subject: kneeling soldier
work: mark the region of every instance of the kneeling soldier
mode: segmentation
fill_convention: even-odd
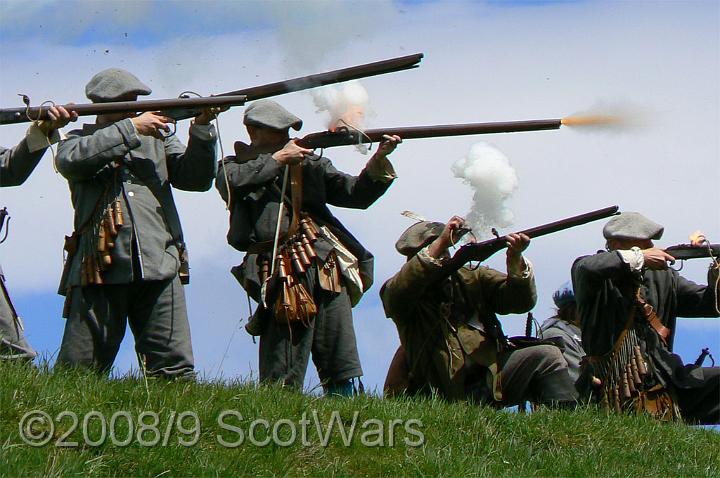
[[[531,309],[537,300],[532,266],[521,254],[531,241],[527,236],[515,234],[508,235],[507,275],[486,267],[479,267],[474,270],[462,269],[448,276],[442,271],[443,262],[449,257],[448,248],[453,242],[453,234],[465,226],[465,220],[455,215],[446,225],[438,222],[419,222],[405,231],[396,244],[396,249],[409,259],[396,275],[387,281],[380,292],[386,314],[396,323],[404,353],[407,369],[405,393],[413,394],[437,392],[449,400],[472,399],[501,407],[513,405],[529,400],[538,403],[557,405],[574,403],[577,395],[569,375],[566,362],[558,348],[550,345],[519,346],[506,339],[496,314],[523,313]],[[394,370],[390,370],[388,383],[404,382]]]

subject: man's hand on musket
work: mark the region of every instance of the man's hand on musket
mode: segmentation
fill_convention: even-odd
[[[73,111],[69,112],[62,106],[51,106],[47,112],[49,119],[45,120],[39,122],[38,126],[46,136],[50,136],[54,130],[57,130],[65,126],[72,121],[76,121],[78,117],[77,113]]]
[[[507,249],[506,256],[506,262],[508,274],[521,275],[524,273],[527,267],[522,255],[523,251],[526,250],[530,243],[530,238],[524,234],[513,233],[506,236]]]
[[[132,121],[139,135],[152,136],[159,139],[163,139],[163,134],[161,131],[168,133],[170,132],[170,128],[167,123],[175,123],[174,119],[165,116],[157,112],[146,112],[132,118]]]
[[[656,270],[666,270],[668,267],[668,262],[674,265],[675,258],[663,250],[658,248],[653,247],[651,248],[643,249],[642,252],[644,259],[644,265],[647,269]]]
[[[293,140],[287,143],[281,150],[275,152],[272,156],[279,164],[285,166],[299,164],[304,159],[305,155],[313,154],[311,149],[304,148],[296,144],[297,143]]]
[[[383,141],[380,142],[377,150],[374,155],[374,157],[381,158],[387,157],[396,149],[397,145],[401,143],[402,139],[397,135],[383,135]]]
[[[201,114],[195,118],[194,123],[200,125],[207,125],[212,121],[221,113],[228,110],[230,106],[225,106],[223,107],[213,107],[207,108],[202,110]]]
[[[465,219],[459,216],[453,216],[447,223],[440,236],[433,241],[428,247],[428,252],[431,257],[438,259],[448,255],[448,248],[452,245],[456,243],[458,237],[457,233],[464,229],[468,228]]]

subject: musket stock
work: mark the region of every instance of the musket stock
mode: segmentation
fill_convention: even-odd
[[[716,258],[720,257],[720,244],[703,244],[699,245],[683,244],[673,245],[664,249],[664,251],[673,256],[677,260],[683,260],[701,258],[708,258],[712,257]]]
[[[507,236],[501,236],[493,239],[481,242],[467,244],[463,246],[444,264],[443,268],[444,272],[448,275],[464,266],[467,262],[476,261],[483,262],[497,252],[507,247]],[[605,208],[571,217],[521,231],[518,232],[533,238],[539,237],[612,216],[618,213],[619,206],[611,206]]]

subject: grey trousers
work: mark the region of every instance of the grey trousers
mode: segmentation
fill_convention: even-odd
[[[337,294],[324,291],[316,284],[316,274],[308,274],[307,286],[309,291],[314,291],[313,296],[318,310],[317,315],[308,327],[294,327],[291,331],[287,325],[276,322],[273,317],[266,318],[269,322],[260,339],[259,364],[261,382],[280,382],[286,385],[302,388],[310,355],[316,367],[320,380],[324,383],[336,383],[362,376],[363,372],[360,363],[352,316],[350,300],[343,285],[341,293]]]
[[[143,281],[118,285],[95,285],[76,289],[72,292],[70,309],[57,362],[61,366],[80,366],[96,368],[103,372],[109,371],[116,357],[128,323],[135,339],[135,351],[144,358],[144,365],[148,375],[189,378],[194,378],[194,362],[184,292],[179,278],[160,281]]]
[[[22,329],[20,321],[13,312],[4,282],[1,268],[0,270],[0,297],[0,360],[10,360],[14,359],[27,360],[32,360],[37,354],[25,339]]]
[[[577,399],[578,395],[573,382],[570,377],[567,364],[559,348],[551,345],[538,345],[524,348],[508,350],[498,355],[498,359],[501,370],[501,383],[503,395],[502,406],[509,406],[516,405],[528,400],[538,403],[553,404],[573,402]]]

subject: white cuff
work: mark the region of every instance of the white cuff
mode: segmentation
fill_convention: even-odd
[[[639,247],[635,246],[628,250],[618,250],[621,257],[624,262],[629,265],[630,269],[635,272],[638,272],[642,270],[644,265],[644,255]]]
[[[418,252],[417,257],[423,262],[430,264],[437,267],[442,267],[444,260],[434,257],[429,254],[429,246],[426,246]]]
[[[510,269],[508,271],[508,276],[513,279],[520,279],[524,280],[534,278],[534,269],[531,262],[523,256],[524,269],[521,271]]]

